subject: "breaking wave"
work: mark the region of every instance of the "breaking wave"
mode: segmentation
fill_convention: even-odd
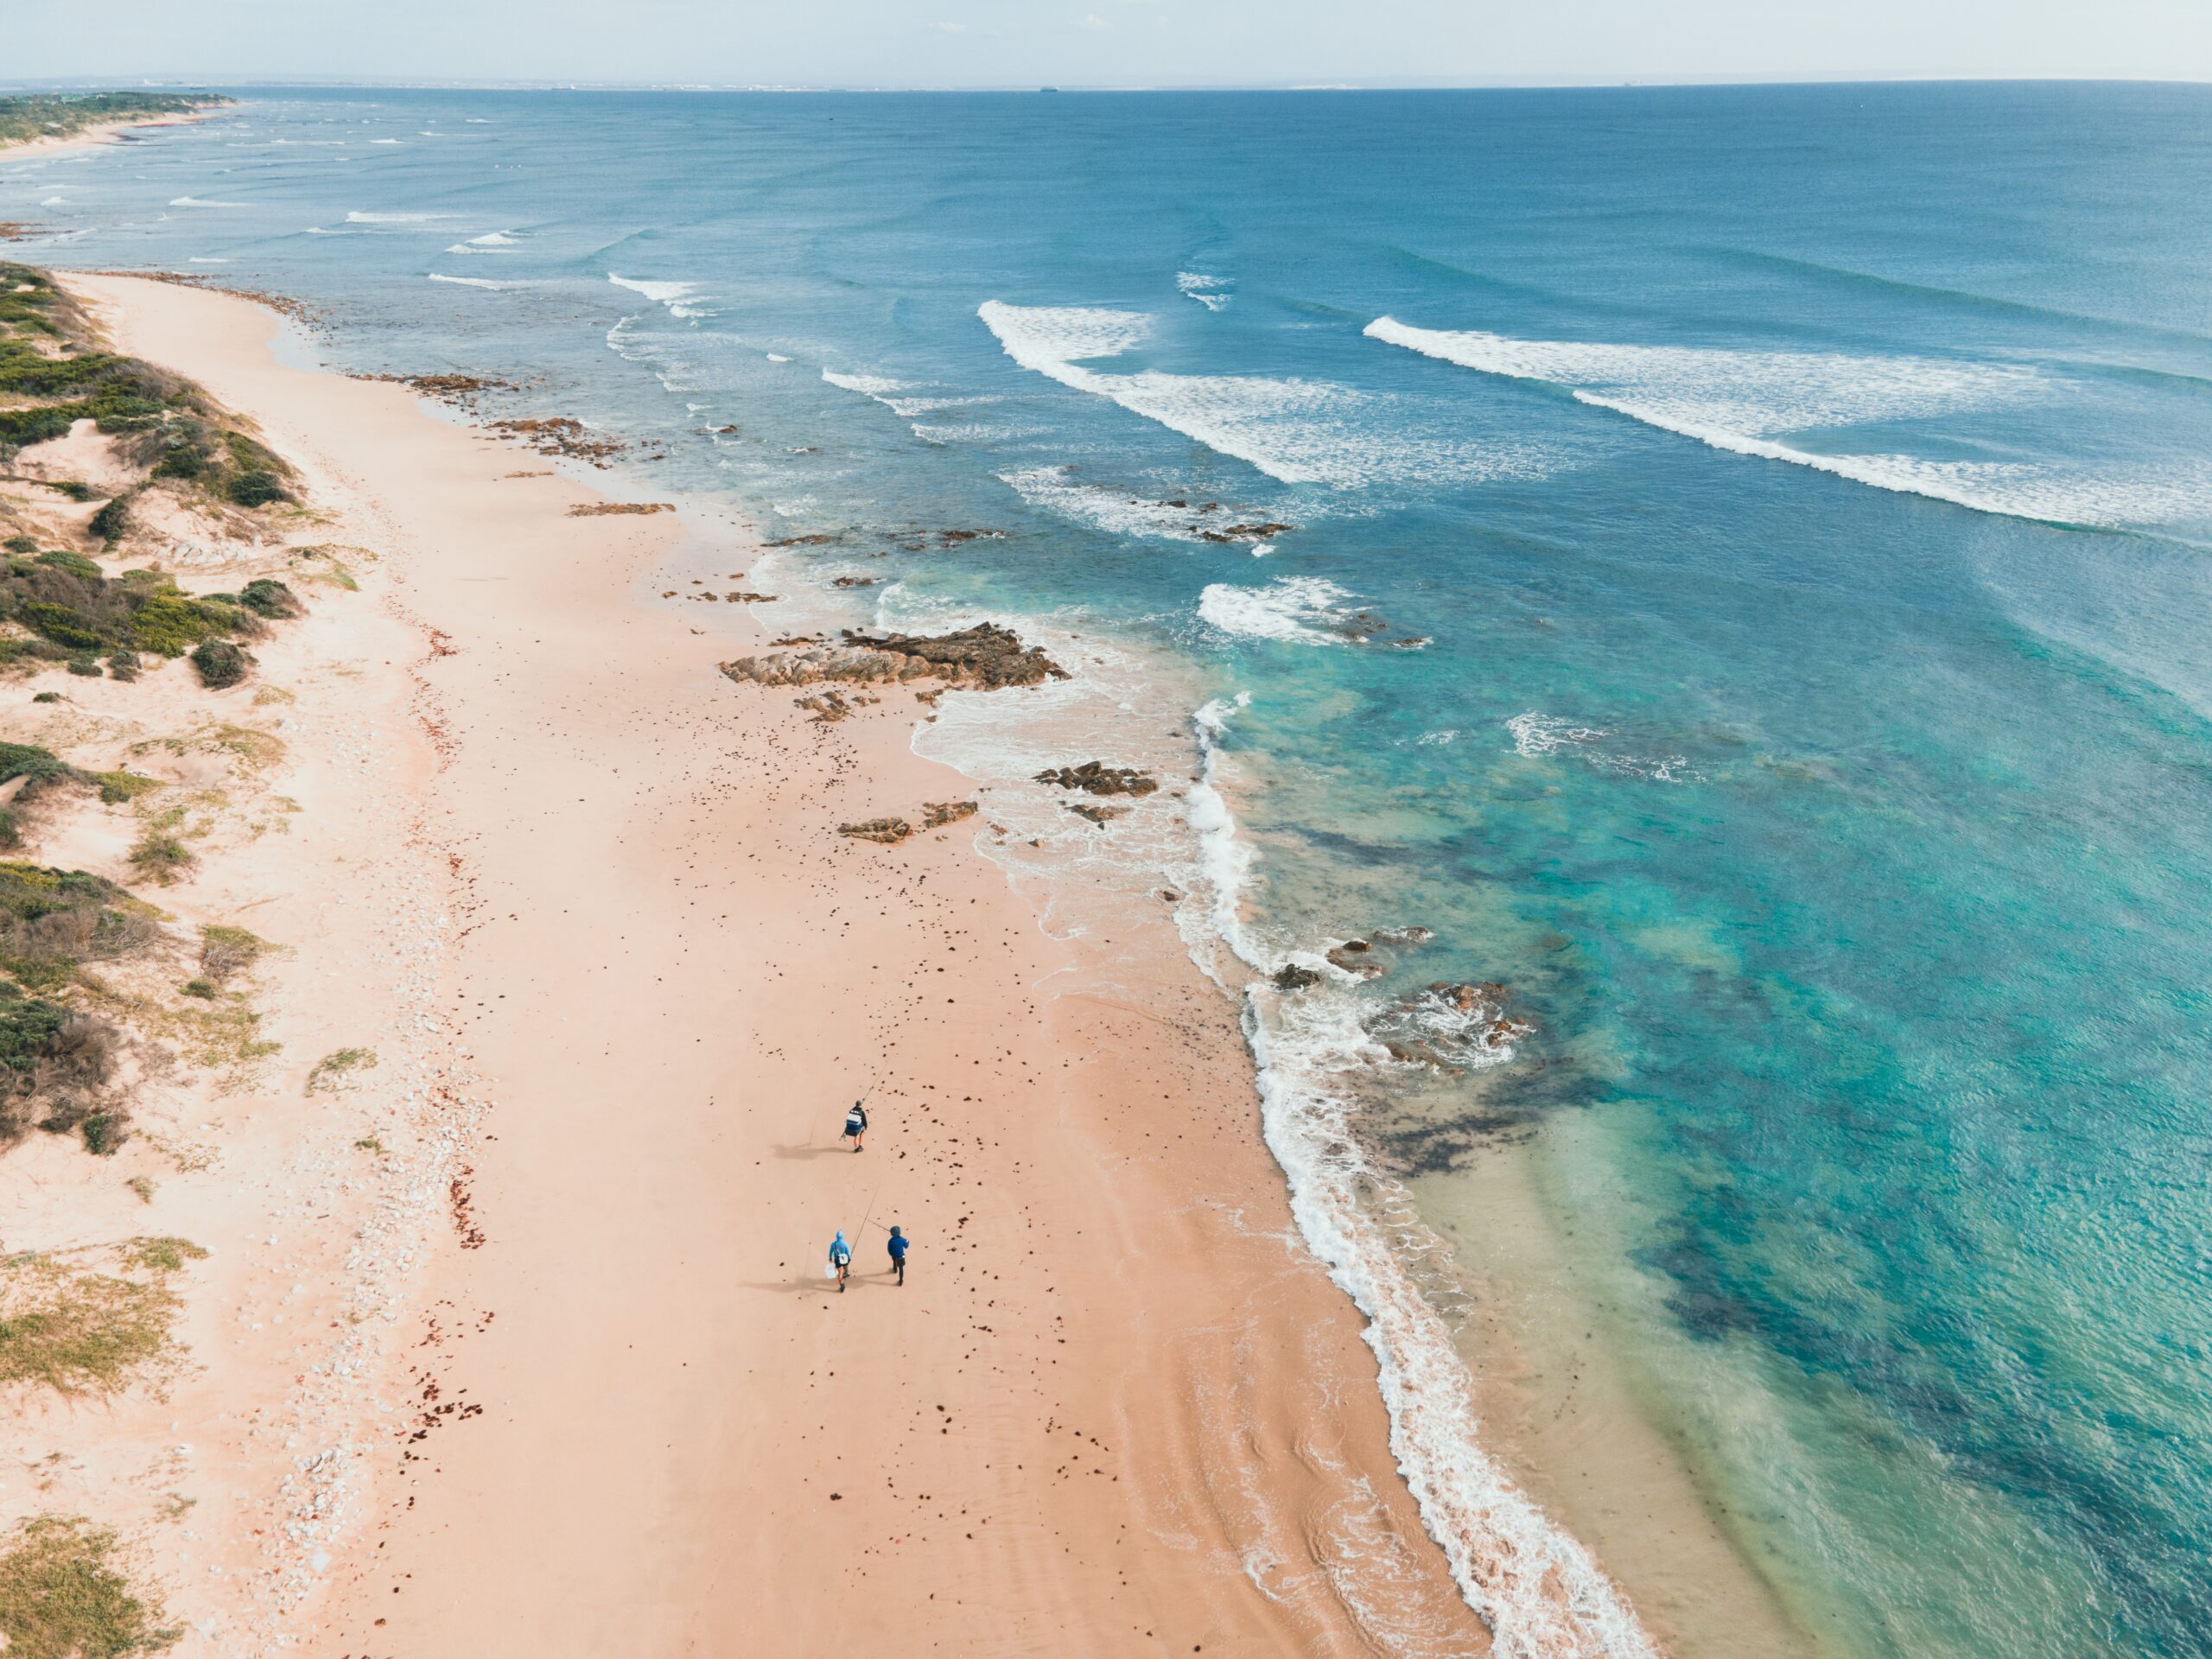
[[[1344,620],[1345,608],[1356,597],[1332,582],[1319,577],[1281,577],[1262,588],[1246,588],[1227,583],[1209,584],[1203,591],[1198,607],[1199,618],[1220,632],[1241,637],[1316,645],[1343,644],[1347,637],[1342,629],[1326,626]]]
[[[1529,471],[1528,454],[1512,446],[1484,448],[1463,438],[1411,430],[1397,400],[1324,381],[1257,376],[1176,374],[1154,370],[1110,374],[1084,365],[1133,351],[1151,338],[1154,320],[1142,313],[1086,307],[1018,307],[994,300],[981,305],[977,314],[1017,365],[1072,389],[1104,398],[1287,484],[1320,484],[1346,489],[1393,480],[1443,481],[1497,477]]]
[[[1211,311],[1220,311],[1229,304],[1232,296],[1224,279],[1199,273],[1185,271],[1178,273],[1176,280],[1179,289],[1187,297],[1199,303]]]
[[[630,279],[609,271],[607,279],[613,284],[637,293],[652,302],[661,304],[675,317],[690,319],[713,315],[709,308],[688,303],[699,293],[699,284],[689,281]]]
[[[414,224],[450,219],[458,215],[439,213],[390,213],[348,212],[345,222],[351,224]]]
[[[2129,528],[2212,518],[2212,464],[2153,466],[1931,460],[1896,453],[1828,454],[1783,441],[1779,435],[1877,423],[1916,420],[2056,397],[2064,384],[2035,367],[1903,356],[1698,348],[1522,340],[1483,332],[1425,330],[1385,316],[1363,330],[1371,338],[1486,374],[1561,387],[1580,401],[1727,452],[1808,467],[1875,488],[1929,498],[1980,512],[2063,525]]]

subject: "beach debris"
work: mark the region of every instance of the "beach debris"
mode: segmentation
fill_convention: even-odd
[[[664,502],[598,502],[577,505],[569,508],[568,517],[582,517],[627,515],[647,515],[675,511],[674,504]]]
[[[842,694],[833,690],[795,700],[795,706],[813,711],[815,723],[834,723],[848,717],[853,711],[852,706]]]
[[[908,838],[914,832],[907,820],[897,817],[884,817],[855,823],[841,824],[836,832],[841,836],[873,842],[888,845],[896,844]]]
[[[1159,787],[1156,779],[1138,769],[1110,766],[1094,760],[1076,766],[1046,770],[1035,775],[1035,781],[1099,796],[1124,795],[1141,797],[1154,792]]]
[[[943,827],[974,816],[979,811],[979,802],[973,800],[924,804],[924,829],[934,829]]]
[[[722,595],[723,599],[730,603],[752,604],[778,602],[779,596],[762,594],[747,590],[732,590]],[[702,596],[710,599],[715,595],[708,594]]]
[[[1069,676],[1036,647],[1024,647],[1016,633],[995,625],[984,624],[938,636],[877,634],[850,629],[842,631],[842,645],[814,646],[780,656],[741,658],[721,664],[721,671],[734,681],[772,685],[794,685],[830,681],[874,684],[934,677],[963,688],[989,689],[1033,684]]]

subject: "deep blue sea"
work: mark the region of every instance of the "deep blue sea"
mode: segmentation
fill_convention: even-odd
[[[2104,86],[1928,86],[1433,93],[821,96],[257,91],[232,116],[123,146],[0,167],[0,216],[50,228],[14,252],[35,263],[188,270],[308,300],[331,325],[312,349],[343,367],[526,377],[490,413],[574,414],[636,442],[639,487],[728,500],[775,537],[830,537],[755,569],[795,586],[859,574],[878,583],[789,604],[855,621],[999,615],[1096,649],[1064,714],[1119,762],[1166,743],[1206,780],[1123,824],[1060,823],[1063,868],[1175,882],[1192,949],[1240,996],[1301,1227],[1371,1315],[1409,1480],[1510,1651],[1640,1652],[1637,1581],[1612,1589],[1502,1469],[1445,1373],[1484,1269],[1459,1214],[1456,1264],[1422,1231],[1489,1159],[1518,1160],[1573,1267],[1562,1286],[1741,1557],[1815,1651],[1851,1659],[2212,1656],[2212,88]],[[922,741],[1011,778],[1044,741],[957,711]],[[1481,1567],[1504,1535],[1555,1571],[1548,1592]],[[1323,982],[1280,992],[1265,977],[1295,962]]]

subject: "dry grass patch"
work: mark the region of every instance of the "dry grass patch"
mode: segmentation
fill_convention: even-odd
[[[111,1395],[143,1376],[167,1370],[177,1355],[171,1331],[181,1302],[168,1282],[190,1261],[204,1258],[208,1252],[187,1239],[163,1237],[134,1239],[118,1246],[63,1252],[28,1252],[0,1259],[0,1386],[30,1385],[67,1395]],[[104,1258],[109,1272],[92,1265]]]
[[[173,1646],[183,1635],[182,1627],[164,1625],[161,1601],[151,1592],[137,1593],[115,1562],[119,1545],[113,1531],[77,1516],[41,1516],[22,1522],[0,1554],[0,1631],[5,1632],[7,1659],[126,1659],[127,1656],[159,1652]]]
[[[375,1069],[379,1060],[374,1050],[358,1046],[340,1049],[321,1058],[308,1072],[302,1092],[307,1096],[342,1092],[354,1081],[353,1073]]]

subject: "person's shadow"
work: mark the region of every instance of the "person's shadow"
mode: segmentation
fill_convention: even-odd
[[[849,1148],[841,1145],[822,1146],[809,1144],[791,1146],[775,1146],[773,1151],[779,1158],[791,1160],[805,1160],[827,1155],[853,1155]]]

